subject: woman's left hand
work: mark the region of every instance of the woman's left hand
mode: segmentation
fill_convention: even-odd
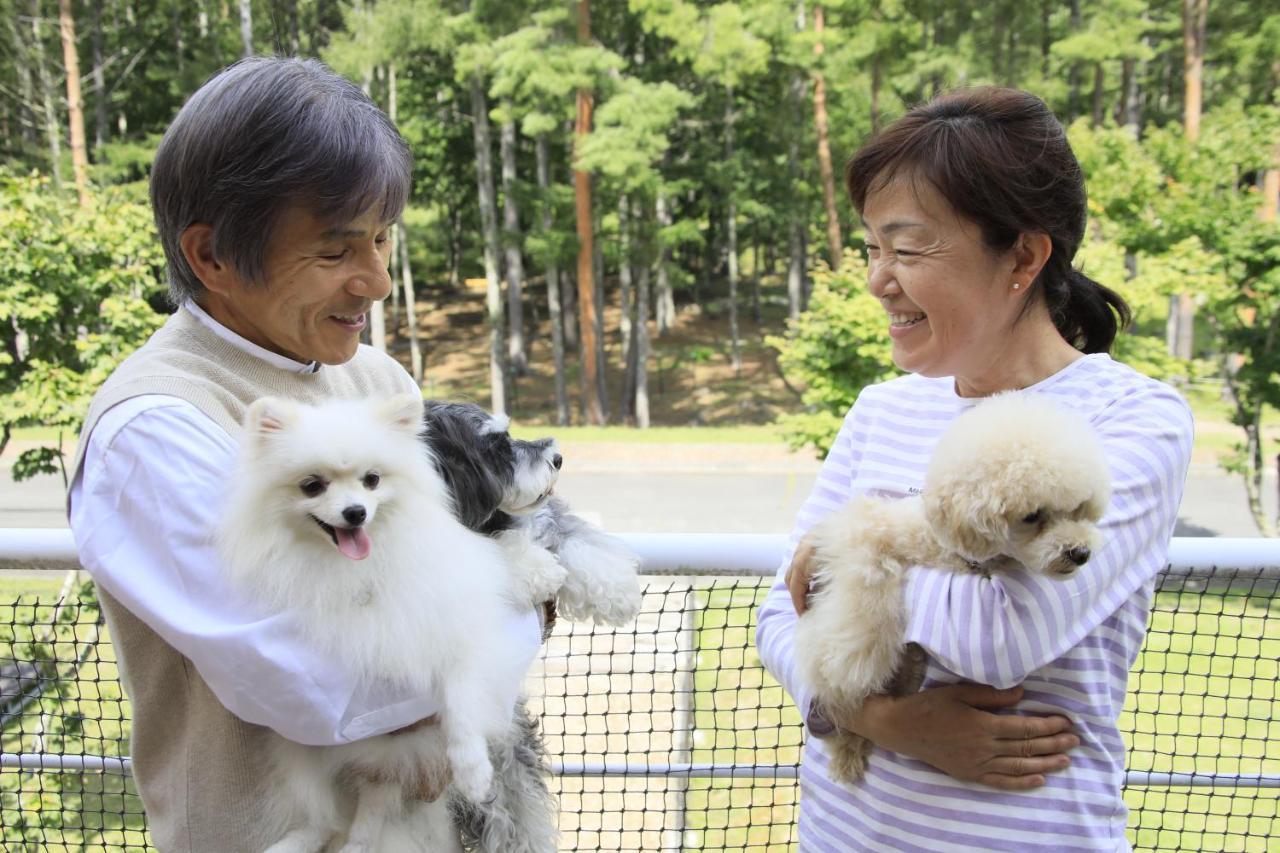
[[[803,614],[807,608],[807,602],[811,589],[814,547],[806,535],[798,544],[786,573],[785,581],[791,596],[797,614]]]

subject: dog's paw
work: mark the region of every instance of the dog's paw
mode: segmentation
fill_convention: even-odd
[[[472,802],[481,805],[489,801],[493,785],[493,768],[487,749],[482,742],[479,749],[464,747],[449,750],[452,776],[452,785],[459,795]]]
[[[871,744],[868,740],[842,731],[834,740],[830,764],[832,777],[840,781],[851,784],[860,781],[865,774],[870,756]]]
[[[567,570],[550,551],[543,548],[536,548],[527,553],[527,561],[515,570],[525,572],[523,579],[529,602],[535,604],[553,600],[567,580]]]

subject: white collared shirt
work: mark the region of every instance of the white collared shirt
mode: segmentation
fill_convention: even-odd
[[[70,522],[82,565],[99,584],[193,664],[220,702],[242,720],[269,727],[290,740],[313,745],[336,745],[399,729],[439,711],[438,697],[410,695],[386,685],[362,683],[306,644],[282,614],[248,612],[227,588],[211,534],[238,450],[235,440],[192,404],[172,396],[152,394],[131,398],[105,412],[89,436],[84,461],[70,491]],[[283,369],[309,373],[323,368],[316,363],[303,364],[259,347],[218,323],[192,302],[184,306],[205,325],[233,345]],[[504,638],[514,656],[531,662],[540,645],[538,618],[531,612],[513,615]],[[406,372],[406,390],[419,392]]]

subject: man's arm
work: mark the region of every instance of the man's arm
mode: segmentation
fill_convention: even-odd
[[[129,400],[106,413],[90,435],[81,475],[71,488],[70,519],[82,563],[98,583],[192,663],[224,706],[245,721],[270,727],[292,741],[318,745],[338,744],[399,729],[438,711],[434,698],[411,696],[386,684],[361,687],[354,677],[308,647],[296,633],[287,615],[267,613],[234,598],[226,585],[212,537],[237,450],[234,440],[191,405],[173,398],[151,396]]]

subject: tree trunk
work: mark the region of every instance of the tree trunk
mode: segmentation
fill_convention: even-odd
[[[523,376],[527,373],[528,364],[523,315],[523,296],[524,274],[522,256],[522,237],[520,228],[518,202],[515,189],[517,144],[515,123],[507,104],[507,117],[500,130],[500,147],[503,201],[503,236],[507,283],[508,335],[508,361],[515,376]]]
[[[634,380],[635,394],[634,405],[635,423],[638,428],[647,429],[650,425],[649,399],[647,381],[647,363],[649,356],[649,341],[648,324],[650,293],[650,268],[648,262],[640,266],[637,285],[637,315],[634,333],[635,337],[635,357]]]
[[[1068,76],[1068,85],[1069,89],[1068,106],[1069,119],[1067,123],[1077,117],[1080,113],[1080,93],[1082,70],[1082,63],[1074,60],[1071,64]],[[1070,0],[1069,33],[1074,34],[1079,32],[1083,25],[1081,6],[1081,0]]]
[[[623,371],[623,380],[619,398],[618,415],[621,422],[629,422],[634,414],[635,385],[633,328],[635,311],[633,280],[630,203],[627,193],[622,193],[618,203],[619,239],[619,290],[620,312],[619,327],[621,342],[620,353]]]
[[[1050,71],[1050,59],[1052,42],[1051,21],[1052,6],[1050,0],[1041,0],[1041,73],[1043,78],[1048,79]]]
[[[74,177],[80,204],[87,207],[91,201],[88,193],[87,156],[79,64],[74,19],[70,0],[59,0],[59,20],[65,67],[70,138]]]
[[[881,55],[878,51],[871,56],[871,68],[870,113],[871,130],[873,134],[878,132],[880,124],[880,93],[882,86],[882,70],[883,60]]]
[[[251,0],[239,0],[240,33],[242,44],[242,57],[249,57],[254,55],[253,43],[252,16]]]
[[[548,307],[554,365],[554,382],[557,425],[569,425],[569,413],[565,377],[564,341],[563,328],[564,319],[560,295],[560,272],[557,260],[552,260],[546,271]],[[544,236],[550,235],[554,227],[550,201],[550,174],[548,141],[545,133],[537,136],[535,143],[537,182],[543,202],[540,206],[540,225]]]
[[[659,248],[656,273],[657,283],[657,290],[655,303],[657,335],[662,338],[673,328],[675,320],[675,310],[673,293],[669,278],[668,265],[671,260],[671,252],[660,232],[672,224],[665,191],[659,190],[656,201],[656,218],[659,228]]]
[[[596,332],[595,292],[593,269],[593,225],[590,178],[585,171],[576,168],[574,174],[576,220],[579,249],[577,268],[577,280],[579,299],[579,337],[582,356],[582,378],[584,421],[595,426],[605,423],[603,399],[599,392],[602,368],[598,355]],[[577,115],[575,130],[575,143],[579,146],[591,130],[592,96],[590,92],[580,88],[576,95]],[[577,19],[579,44],[589,44],[591,37],[590,12],[590,0],[578,0]]]
[[[738,246],[736,220],[735,186],[731,177],[726,187],[725,222],[726,230],[729,294],[728,293],[731,345],[731,362],[736,376],[741,374],[742,363],[738,319],[737,291],[739,274],[738,265]],[[734,135],[733,131],[734,117],[734,92],[732,86],[725,86],[725,164],[734,163]]]
[[[1207,0],[1183,0],[1184,50],[1184,133],[1188,141],[1194,145],[1199,139],[1202,99],[1202,81],[1207,9]],[[1174,332],[1172,354],[1179,358],[1189,359],[1193,351],[1194,320],[1196,308],[1193,296],[1183,293],[1176,296],[1170,307],[1176,319],[1171,322]]]
[[[416,382],[421,386],[424,376],[424,363],[420,345],[419,333],[416,318],[416,297],[408,247],[407,232],[402,220],[397,225],[399,255],[405,313],[405,321],[410,344],[410,354],[411,372]]]
[[[298,54],[300,48],[299,19],[298,0],[287,0],[286,5],[286,9],[289,37],[289,56],[295,56]]]
[[[505,322],[499,271],[500,241],[492,167],[491,137],[486,92],[481,78],[478,74],[471,79],[471,95],[473,118],[473,132],[483,238],[483,254],[486,279],[486,304],[490,343],[490,365],[491,407],[495,413],[506,414],[506,367],[503,343]]]
[[[1280,207],[1280,142],[1277,142],[1273,149],[1272,160],[1272,167],[1264,173],[1262,188],[1262,203],[1259,215],[1263,222],[1273,222],[1277,219],[1278,207]]]
[[[95,158],[98,156],[108,136],[107,95],[103,65],[104,61],[103,50],[103,33],[101,20],[102,4],[98,2],[92,4],[92,33],[91,38],[93,61],[91,74],[95,91],[94,105],[95,113],[95,129],[94,146]]]
[[[1194,144],[1199,139],[1202,107],[1202,88],[1208,0],[1183,0],[1184,72],[1184,131],[1187,139]]]
[[[1096,62],[1094,69],[1094,81],[1092,105],[1092,123],[1095,128],[1101,127],[1104,123],[1105,113],[1104,88],[1105,84],[1105,76],[1104,65],[1100,62]]]
[[[1136,87],[1136,59],[1130,57],[1122,59],[1121,70],[1121,84],[1117,103],[1116,120],[1118,126],[1125,127],[1135,127],[1132,117],[1132,112],[1134,105],[1134,91]]]
[[[806,217],[797,197],[791,198],[788,227],[788,260],[787,273],[788,317],[793,323],[802,311],[804,270],[804,242],[803,233],[806,226]],[[804,97],[805,85],[802,73],[798,70],[793,73],[789,88],[789,98],[796,122],[795,132],[788,134],[788,175],[792,186],[799,186],[802,180],[800,161],[800,144],[805,112]],[[797,6],[797,31],[805,30],[804,5],[801,1]]]
[[[40,31],[41,11],[39,0],[31,0],[31,9],[34,53],[43,109],[45,128],[51,163],[51,171],[55,187],[60,189],[62,185],[61,159],[62,153],[59,124],[54,104],[53,85],[50,78],[45,57],[44,42]]]
[[[827,237],[831,268],[838,269],[842,261],[842,241],[829,140],[825,79],[820,66],[814,73],[814,106],[819,165],[827,223]],[[814,29],[816,37],[814,53],[820,63],[823,52],[824,14],[821,5],[814,8]]]

